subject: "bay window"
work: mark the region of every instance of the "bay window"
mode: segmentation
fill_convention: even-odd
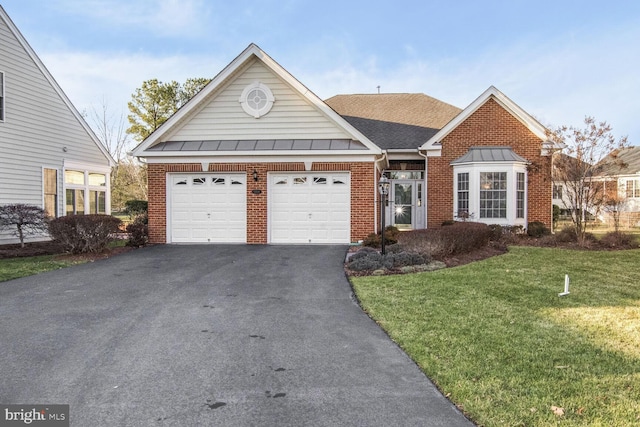
[[[459,220],[468,219],[489,224],[526,226],[527,216],[527,161],[515,153],[508,147],[472,147],[466,154],[451,162],[454,174],[454,189],[453,217]]]

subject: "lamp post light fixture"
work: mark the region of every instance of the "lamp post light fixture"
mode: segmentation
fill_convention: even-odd
[[[257,182],[258,180],[258,173],[256,169],[254,169],[252,175],[254,181]]]
[[[381,207],[381,224],[382,228],[381,233],[381,250],[383,256],[385,253],[385,215],[386,209],[387,197],[389,193],[390,183],[387,177],[383,173],[379,180],[378,184],[378,188],[381,199],[380,203]]]

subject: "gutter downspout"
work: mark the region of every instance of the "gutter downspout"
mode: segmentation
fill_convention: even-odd
[[[428,176],[427,178],[428,170],[428,164],[427,160],[428,158],[427,154],[423,154],[420,149],[419,151],[418,149],[418,154],[425,159],[425,164],[424,187],[424,198],[425,220],[425,229],[428,228]]]

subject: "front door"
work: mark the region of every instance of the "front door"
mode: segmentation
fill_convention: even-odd
[[[423,183],[421,180],[392,180],[389,208],[389,216],[392,224],[400,230],[409,230],[413,229],[424,228]]]

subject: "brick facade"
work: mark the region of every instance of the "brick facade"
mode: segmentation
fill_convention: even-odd
[[[179,172],[242,172],[247,174],[247,244],[266,244],[268,223],[267,174],[271,172],[305,172],[305,163],[285,163],[254,163],[210,164],[207,171],[203,171],[201,164],[148,164],[149,211],[149,237],[151,243],[166,243],[167,212],[166,199],[166,173]],[[374,175],[375,166],[373,162],[359,162],[353,163],[337,162],[335,163],[313,163],[312,171],[325,172],[335,171],[350,172],[351,190],[351,242],[363,239],[375,229],[375,188]],[[254,169],[258,174],[258,182],[251,179]],[[253,190],[260,190],[260,194],[255,194]]]
[[[541,221],[551,228],[552,220],[552,185],[550,177],[551,167],[551,156],[541,156],[541,140],[536,136],[523,124],[493,99],[490,99],[472,114],[443,139],[441,157],[429,157],[427,162],[427,227],[436,227],[441,225],[443,221],[452,219],[454,210],[453,167],[450,163],[464,154],[473,146],[509,146],[517,154],[530,161],[527,174],[528,200],[528,221]]]

